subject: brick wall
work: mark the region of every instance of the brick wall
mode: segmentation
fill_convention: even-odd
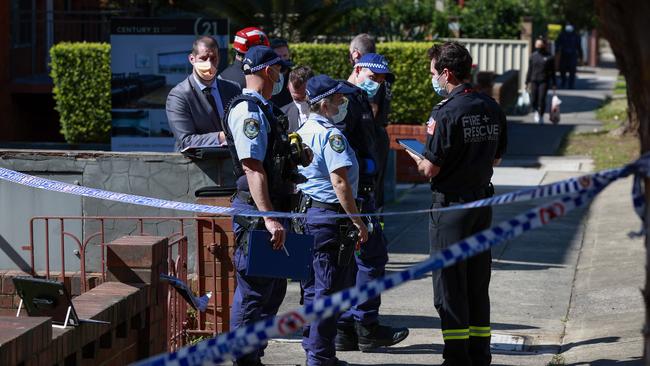
[[[123,237],[109,244],[107,252],[108,281],[74,298],[73,303],[80,318],[109,321],[110,325],[85,323],[73,328],[60,329],[51,327],[51,318],[22,316],[18,318],[11,316],[0,316],[0,365],[32,365],[63,366],[90,365],[94,366],[113,365],[123,365],[165,351],[167,346],[167,286],[159,281],[159,273],[167,270],[167,238],[151,237]]]

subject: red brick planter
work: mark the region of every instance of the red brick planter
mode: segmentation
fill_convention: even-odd
[[[406,125],[394,124],[388,126],[387,130],[390,140],[390,148],[396,152],[396,179],[397,183],[422,183],[427,182],[427,179],[419,174],[415,163],[405,150],[396,142],[396,139],[416,139],[425,144],[427,136],[425,125]]]

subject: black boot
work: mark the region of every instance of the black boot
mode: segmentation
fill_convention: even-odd
[[[406,328],[394,328],[377,323],[365,326],[358,323],[356,323],[356,329],[358,337],[358,347],[363,352],[368,352],[380,347],[394,345],[406,339],[409,334],[409,330]]]
[[[356,330],[354,324],[346,325],[337,324],[337,334],[335,339],[335,343],[336,351],[354,351],[359,350],[358,345],[358,339]]]

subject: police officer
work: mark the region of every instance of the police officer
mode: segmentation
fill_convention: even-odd
[[[286,64],[268,46],[254,46],[246,52],[242,66],[246,79],[246,88],[242,90],[242,95],[232,100],[226,115],[227,127],[225,131],[237,179],[237,191],[231,206],[237,208],[256,209],[262,211],[290,211],[289,199],[295,188],[292,172],[278,171],[277,167],[284,164],[278,164],[279,151],[286,151],[287,136],[286,127],[277,119],[282,113],[267,101],[273,94],[279,92],[282,71]],[[285,279],[247,276],[248,232],[255,229],[266,229],[271,235],[271,240],[274,250],[282,249],[286,235],[286,222],[266,216],[264,219],[235,216],[233,226],[236,239],[236,247],[233,261],[235,266],[237,283],[231,313],[231,331],[268,316],[275,315],[285,296],[287,283]],[[237,359],[235,365],[260,365],[264,347]]]
[[[391,106],[392,94],[391,90],[392,78],[391,78],[380,83],[377,89],[368,94],[369,99],[375,121],[382,128],[378,130],[376,138],[378,157],[377,164],[377,171],[374,190],[375,194],[375,200],[378,211],[382,212],[384,203],[384,180],[390,146],[390,141],[387,133],[385,129],[389,122],[388,118],[391,110]],[[376,52],[375,39],[365,32],[354,37],[349,46],[349,59],[353,67],[353,70],[347,81],[354,83],[358,75],[362,68],[356,66],[363,56],[367,54]],[[380,218],[383,224],[383,218]]]
[[[440,95],[447,98],[433,108],[428,125],[426,151],[423,159],[411,153],[421,174],[431,179],[434,209],[485,198],[494,194],[490,181],[493,173],[493,166],[499,163],[506,147],[506,120],[503,112],[495,101],[486,95],[474,91],[469,82],[472,59],[466,48],[454,41],[431,47],[429,52],[433,89]],[[474,366],[489,365],[491,361],[490,346],[490,307],[488,290],[491,270],[491,252],[487,251],[455,265],[433,274],[434,304],[440,316],[444,342],[443,365]],[[435,211],[430,214],[430,249],[433,254],[464,238],[491,226],[492,211],[490,206],[466,210]]]
[[[269,39],[262,30],[256,27],[247,27],[236,32],[233,43],[233,48],[235,52],[235,55],[233,63],[223,70],[219,76],[220,79],[229,80],[238,84],[242,89],[246,87],[246,80],[242,69],[243,65],[243,60],[246,52],[251,48],[257,45],[271,46],[270,45]]]
[[[368,230],[361,217],[355,216],[349,219],[323,218],[323,215],[340,213],[355,214],[359,213],[356,201],[358,182],[358,164],[354,152],[341,131],[334,126],[344,118],[347,112],[347,99],[343,94],[352,92],[353,88],[325,75],[319,75],[307,80],[307,90],[311,111],[309,118],[298,131],[303,140],[313,151],[312,164],[305,168],[300,168],[300,173],[307,178],[307,182],[297,185],[302,193],[301,211],[309,213],[303,227],[305,232],[315,236],[312,271],[311,278],[303,282],[305,307],[318,299],[332,294],[343,289],[351,266],[356,241],[365,242],[368,237]],[[307,353],[307,366],[334,365],[348,365],[335,357],[336,315],[328,318],[315,321],[305,328],[303,334],[303,347]]]
[[[349,95],[348,115],[337,127],[341,129],[355,152],[360,165],[360,173],[359,196],[363,202],[362,209],[364,213],[375,213],[375,183],[378,173],[378,162],[382,159],[379,147],[381,140],[383,127],[376,123],[368,97],[376,92],[385,79],[395,80],[384,57],[373,53],[367,53],[361,57],[356,66],[353,80],[356,85],[355,92]],[[378,296],[352,308],[340,316],[337,326],[336,346],[338,351],[347,351],[354,350],[369,351],[382,346],[389,346],[399,343],[409,335],[408,328],[393,328],[379,324],[378,317],[381,298]],[[388,257],[387,242],[377,218],[373,217],[373,230],[365,244],[360,246],[359,255],[355,256],[355,264],[347,287],[363,285],[384,275]]]

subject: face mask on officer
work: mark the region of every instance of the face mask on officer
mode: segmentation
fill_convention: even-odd
[[[270,75],[267,70],[267,74],[269,78],[269,80],[274,82],[272,91],[272,95],[276,95],[278,94],[282,91],[284,84],[284,76],[281,72],[277,71],[278,73],[278,81],[274,81],[270,76]],[[269,69],[271,69],[270,66]]]
[[[566,25],[565,27],[565,31],[569,33],[573,32],[574,31],[574,27],[571,25]]]
[[[198,76],[202,79],[206,81],[211,81],[216,74],[217,69],[216,68],[209,59],[204,61],[195,61],[193,65],[196,72]]]
[[[371,98],[375,96],[380,86],[380,83],[375,81],[371,79],[368,75],[369,70],[363,68],[359,73],[357,77],[357,86],[361,89],[365,91],[369,98]],[[359,83],[359,79],[363,79],[360,81]]]
[[[436,77],[432,76],[432,82],[433,90],[440,96],[445,97],[448,95],[448,91],[446,89],[447,83],[448,85],[448,80],[445,81],[445,83],[444,87],[440,84],[439,80],[443,73],[441,73]]]
[[[347,114],[348,100],[347,98],[343,98],[343,102],[337,106],[338,110],[339,111],[335,114],[328,117],[335,123],[335,124],[340,122],[344,119]],[[328,102],[331,107],[331,101],[328,101]]]

